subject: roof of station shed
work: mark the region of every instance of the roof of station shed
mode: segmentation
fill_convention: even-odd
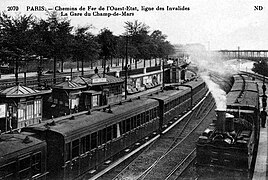
[[[51,90],[43,90],[41,91],[30,88],[25,86],[18,85],[16,86],[10,87],[6,89],[0,91],[0,95],[1,97],[12,98],[20,98],[32,96],[42,95],[44,94],[51,93]]]
[[[104,74],[92,74],[94,75],[90,75],[85,77],[77,77],[72,80],[74,82],[84,85],[92,86],[97,85],[104,85],[117,83],[121,83],[125,80],[124,79],[112,76],[107,75],[106,74],[104,78],[103,75]]]
[[[72,90],[76,90],[86,88],[86,86],[73,81],[68,81],[70,80],[63,82],[55,85],[54,87],[53,85],[53,89],[57,89]]]

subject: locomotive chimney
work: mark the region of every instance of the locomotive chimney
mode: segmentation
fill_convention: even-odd
[[[225,131],[225,122],[226,114],[226,110],[221,110],[217,109],[215,110],[217,118],[216,125],[216,127],[219,132],[224,133]]]
[[[226,113],[226,131],[230,132],[234,132],[235,128],[234,130],[234,116],[228,113]]]

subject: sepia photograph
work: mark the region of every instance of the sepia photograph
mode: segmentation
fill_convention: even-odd
[[[237,180],[266,180],[268,176],[267,112],[268,56],[268,0],[262,0],[100,0],[1,0],[0,9],[0,180]]]

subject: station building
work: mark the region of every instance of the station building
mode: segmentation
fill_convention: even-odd
[[[64,81],[64,82],[57,84],[52,87],[52,93],[51,95],[44,104],[47,110],[45,113],[45,118],[50,118],[62,116],[70,114],[72,114],[79,111],[80,109],[79,103],[80,103],[82,91],[86,90],[87,86],[79,84],[75,82],[68,80]]]
[[[82,93],[82,97],[83,101],[80,104],[82,109],[85,110],[91,109],[97,107],[106,105],[119,102],[122,100],[122,96],[124,80],[123,79],[112,76],[107,75],[103,76],[103,74],[93,74],[95,75],[91,75],[83,77],[77,77],[73,79],[73,81],[79,84],[87,86],[87,90],[83,91]]]
[[[28,87],[17,85],[0,91],[0,128],[1,132],[5,132],[10,131],[16,129],[20,129],[23,127],[40,123],[42,121],[43,113],[43,98],[52,92],[49,90],[44,90],[40,91],[38,90],[32,89]]]

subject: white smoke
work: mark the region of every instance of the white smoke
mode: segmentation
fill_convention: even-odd
[[[203,80],[204,80],[207,85],[209,89],[209,90],[214,98],[214,99],[216,103],[217,109],[221,110],[225,110],[227,108],[226,105],[227,101],[226,103],[226,93],[225,91],[221,89],[219,85],[212,81],[210,75],[206,72],[202,72],[200,75]]]
[[[192,47],[187,49],[188,53],[190,56],[191,63],[197,66],[198,70],[198,72],[197,72],[207,85],[216,102],[217,109],[222,109],[222,110],[226,109],[226,92],[222,89],[220,87],[214,80],[213,82],[213,76],[216,77],[220,77],[223,79],[227,79],[225,78],[229,77],[235,73],[237,73],[237,70],[226,64],[225,61],[219,54],[215,53],[208,52],[203,49],[193,48]]]

